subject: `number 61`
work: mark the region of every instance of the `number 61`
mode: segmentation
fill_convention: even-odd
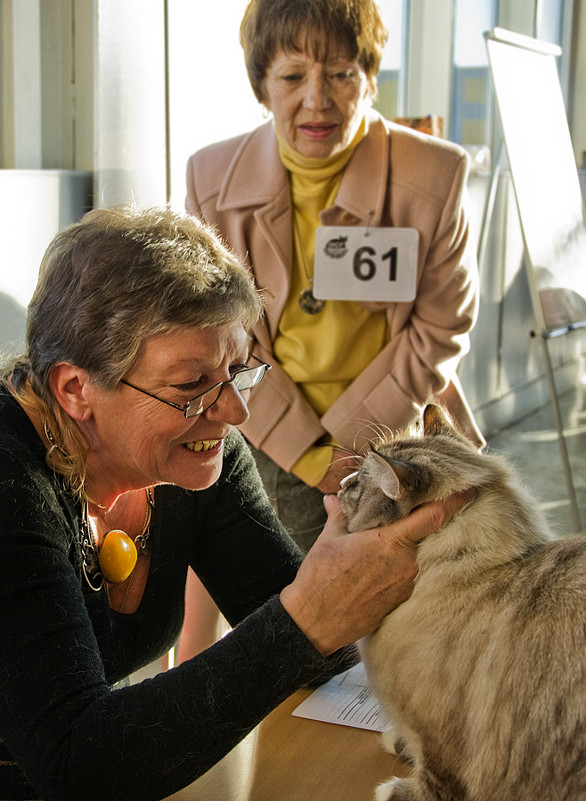
[[[356,278],[362,281],[367,281],[373,279],[376,273],[377,265],[373,257],[377,256],[376,250],[369,246],[363,246],[355,252],[353,260],[353,271]],[[397,280],[397,260],[398,252],[397,247],[392,247],[389,251],[381,256],[381,262],[389,260],[389,281],[393,282]]]

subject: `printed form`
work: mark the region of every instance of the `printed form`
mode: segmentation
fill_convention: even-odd
[[[392,723],[377,701],[369,685],[363,663],[362,662],[347,671],[336,676],[317,689],[293,711],[293,715],[310,719],[379,732],[392,728]]]

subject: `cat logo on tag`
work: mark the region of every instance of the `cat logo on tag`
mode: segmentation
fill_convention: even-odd
[[[339,259],[344,257],[347,253],[347,246],[348,236],[341,236],[337,238],[329,240],[324,247],[325,254],[331,258]]]

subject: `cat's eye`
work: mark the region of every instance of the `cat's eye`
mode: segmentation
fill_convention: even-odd
[[[340,480],[340,489],[343,489],[347,484],[355,479],[358,475],[358,471],[356,471],[346,476]]]

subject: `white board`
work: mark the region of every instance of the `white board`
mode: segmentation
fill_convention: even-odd
[[[528,261],[530,286],[537,319],[544,335],[586,325],[586,228],[582,195],[556,62],[561,51],[560,47],[497,28],[485,34],[489,62],[508,160],[516,196]]]

